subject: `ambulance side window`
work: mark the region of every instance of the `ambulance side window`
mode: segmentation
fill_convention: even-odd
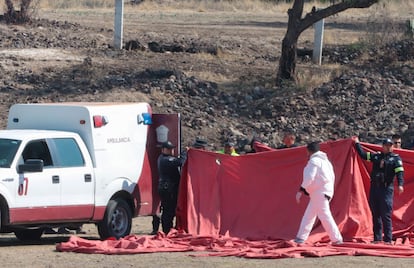
[[[43,160],[44,166],[53,166],[53,164],[49,149],[45,140],[35,140],[37,141],[32,141],[26,145],[22,155],[25,162],[28,159],[39,159]]]
[[[79,147],[77,143],[74,139],[70,138],[58,138],[53,140],[56,148],[56,153],[59,160],[59,166],[62,167],[80,167],[85,165],[85,162],[83,156]]]

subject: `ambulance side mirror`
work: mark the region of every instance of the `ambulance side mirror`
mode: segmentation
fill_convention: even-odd
[[[140,115],[138,115],[138,124],[151,125],[152,123],[152,118],[150,113],[143,113]]]
[[[18,173],[31,172],[41,172],[43,171],[43,167],[44,165],[43,160],[39,159],[27,159],[24,164],[18,165]]]

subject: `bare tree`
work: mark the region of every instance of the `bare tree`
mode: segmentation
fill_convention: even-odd
[[[279,63],[278,75],[277,76],[279,80],[287,80],[296,81],[296,64],[297,56],[296,52],[298,39],[301,33],[318,21],[322,19],[341,12],[351,8],[367,8],[374,4],[379,2],[379,0],[343,0],[331,1],[333,4],[323,9],[317,9],[313,7],[312,11],[308,13],[302,18],[305,0],[294,0],[293,6],[288,11],[288,28],[282,43],[282,52]]]
[[[33,0],[21,0],[17,1],[9,0],[5,0],[6,9],[6,13],[4,15],[5,21],[8,23],[25,23],[29,21],[30,21],[31,17],[30,16],[30,8],[33,2]],[[18,2],[18,6],[20,6],[20,10],[16,10],[14,2]]]

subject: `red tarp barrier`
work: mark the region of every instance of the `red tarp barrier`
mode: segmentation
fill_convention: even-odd
[[[197,150],[189,150],[186,164],[183,169],[177,213],[177,226],[180,232],[171,232],[166,236],[162,234],[155,236],[132,236],[116,241],[89,241],[73,236],[69,242],[56,245],[58,250],[90,253],[123,254],[165,251],[213,251],[206,255],[223,256],[233,255],[254,258],[270,258],[345,255],[364,255],[400,257],[414,257],[414,239],[413,235],[414,217],[413,201],[414,193],[414,151],[396,150],[403,159],[405,171],[405,191],[402,195],[394,194],[393,233],[396,240],[395,245],[373,245],[368,243],[372,238],[372,222],[368,203],[369,177],[370,164],[358,157],[351,139],[321,143],[321,150],[327,153],[334,166],[336,176],[334,197],[331,202],[331,210],[345,241],[344,245],[334,246],[328,244],[328,238],[319,221],[315,226],[306,244],[299,246],[290,241],[295,237],[308,200],[303,197],[300,205],[296,204],[295,195],[302,181],[302,172],[307,160],[306,148],[302,146],[290,149],[275,150],[256,142],[255,146],[257,153],[236,157]],[[362,143],[365,150],[372,151],[382,150],[380,146],[366,143]]]

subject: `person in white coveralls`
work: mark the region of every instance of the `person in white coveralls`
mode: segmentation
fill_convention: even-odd
[[[341,244],[343,240],[342,236],[335,222],[331,213],[329,203],[333,196],[334,192],[334,186],[335,176],[333,167],[325,152],[320,151],[320,146],[318,142],[312,142],[307,145],[307,150],[309,157],[309,159],[303,171],[303,180],[300,189],[296,195],[296,200],[299,204],[303,194],[309,195],[310,200],[302,219],[298,233],[294,241],[299,244],[304,243],[307,239],[312,229],[317,216],[321,222],[323,227],[328,234],[330,239],[333,244]]]

